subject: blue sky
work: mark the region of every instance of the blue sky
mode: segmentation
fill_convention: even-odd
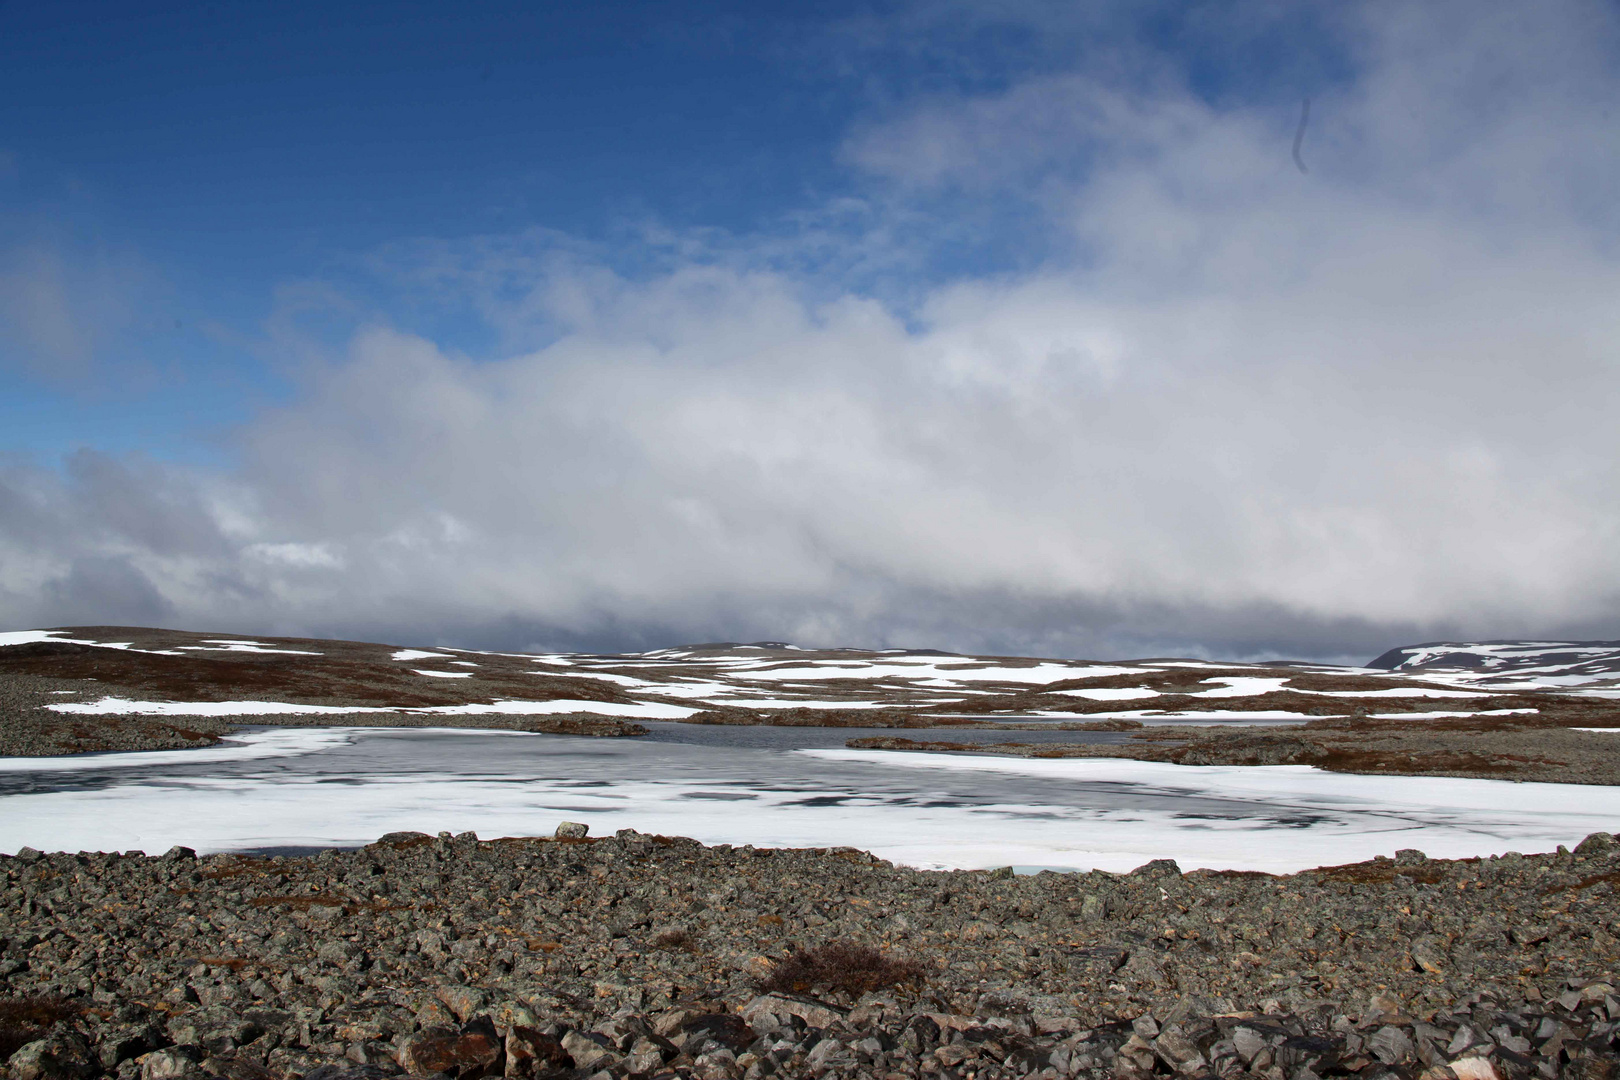
[[[1588,0],[1533,12],[1516,4],[1076,4],[1028,0],[795,4],[49,4],[0,3],[0,619],[11,623],[146,622],[478,644],[625,647],[733,637],[1099,655],[1153,652],[1351,657],[1422,638],[1560,633],[1620,637],[1620,527],[1610,417],[1615,395],[1617,9]],[[1299,170],[1291,152],[1304,98],[1313,102]]]
[[[5,232],[13,245],[48,244],[76,263],[114,262],[100,282],[137,305],[98,346],[97,380],[63,379],[59,367],[8,385],[4,447],[50,454],[78,444],[105,444],[183,457],[216,449],[188,438],[285,392],[255,345],[282,289],[307,281],[359,286],[369,256],[396,242],[512,233],[537,226],[588,239],[651,220],[743,230],[844,183],[833,155],[856,101],[849,88],[804,48],[805,38],[852,11],[847,5],[794,5],[774,12],[755,4],[619,4],[492,4],[457,10],[441,4],[9,4],[0,9],[0,90],[8,104],[0,129]],[[478,346],[477,327],[463,326],[466,344]],[[373,289],[360,303],[390,304]]]
[[[663,264],[646,231],[716,230],[739,237],[794,228],[794,216],[840,199],[884,198],[840,151],[856,125],[921,98],[988,92],[1086,58],[1117,66],[1124,42],[1176,57],[1192,90],[1212,101],[1265,99],[1286,120],[1299,97],[1334,79],[1342,51],[1307,12],[1235,36],[1218,7],[1160,6],[1050,31],[1017,11],[912,27],[905,7],[891,4],[617,3],[593,4],[195,4],[9,3],[0,9],[0,91],[9,104],[0,127],[0,226],[10,247],[52,253],[60,272],[88,293],[73,344],[52,350],[13,333],[7,384],[0,396],[0,448],[50,457],[80,446],[143,451],[172,461],[221,461],[230,427],[292,391],[263,337],[289,290],[330,289],[323,329],[339,338],[369,317],[435,333],[449,347],[498,356],[503,341],[446,295],[424,300],[377,264],[399,248],[545,230],[632,274]],[[950,217],[959,227],[909,256],[903,279],[842,264],[816,268],[864,289],[901,295],[955,274],[1015,269],[1049,255],[1044,231],[1015,194],[938,191],[923,231]],[[1085,168],[1082,146],[1061,167]]]

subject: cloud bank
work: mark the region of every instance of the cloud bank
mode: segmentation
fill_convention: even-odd
[[[1617,19],[1596,5],[1364,5],[1333,30],[1347,70],[1315,88],[1302,176],[1290,157],[1299,97],[1236,100],[1198,91],[1172,60],[1135,43],[1110,62],[1050,65],[984,93],[916,96],[873,112],[842,150],[863,197],[805,211],[756,238],[680,234],[655,272],[625,274],[562,243],[543,251],[482,239],[395,268],[464,298],[514,349],[476,357],[394,322],[363,327],[338,359],[309,373],[298,399],[240,430],[241,468],[204,474],[84,451],[59,470],[20,460],[0,464],[0,622],[128,622],[488,645],[631,648],[720,639],[1089,655],[1369,656],[1391,645],[1438,636],[1620,635],[1620,268],[1612,180],[1619,165]],[[964,240],[962,224],[1028,230],[1033,262],[886,282]]]

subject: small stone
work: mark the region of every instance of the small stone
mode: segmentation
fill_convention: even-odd
[[[614,1064],[618,1056],[615,1052],[585,1033],[572,1030],[564,1034],[560,1041],[563,1048],[581,1069],[598,1069]]]
[[[205,1060],[201,1067],[204,1072],[221,1080],[281,1080],[277,1074],[249,1060],[232,1055],[223,1058],[212,1057]],[[306,1076],[304,1080],[337,1080],[338,1076],[346,1080],[373,1080],[369,1077],[363,1078],[350,1076],[355,1070],[339,1066],[326,1066],[332,1072],[325,1077],[317,1076],[322,1070],[316,1070]],[[385,1072],[381,1070],[373,1070],[380,1075],[392,1075],[396,1070],[390,1069]]]
[[[693,1074],[701,1080],[731,1080],[741,1074],[735,1055],[727,1048],[722,1047],[704,1052],[693,1062]]]
[[[1583,1003],[1590,1003],[1601,1002],[1616,991],[1611,984],[1604,982],[1589,983],[1580,989],[1580,998]]]
[[[743,1006],[739,1011],[743,1018],[752,1026],[776,1026],[763,1020],[768,1015],[780,1020],[790,1017],[796,1017],[812,1028],[824,1030],[846,1014],[826,1004],[782,995],[769,994],[756,997]]]
[[[487,1007],[488,995],[483,991],[466,986],[450,985],[437,988],[436,995],[459,1021],[467,1022]]]
[[[1459,1080],[1501,1080],[1500,1075],[1491,1061],[1485,1057],[1473,1056],[1458,1059],[1450,1063],[1450,1068]]]
[[[655,1033],[667,1037],[675,1034],[688,1022],[697,1016],[703,1015],[701,1010],[683,1007],[668,1010],[654,1018],[652,1026]]]
[[[682,1030],[689,1038],[695,1036],[711,1039],[729,1048],[734,1052],[740,1052],[754,1041],[757,1035],[743,1018],[732,1014],[719,1013],[701,1016],[684,1025]]]
[[[141,1080],[191,1080],[203,1075],[199,1063],[204,1055],[200,1047],[181,1045],[149,1053],[140,1059]]]
[[[1045,1035],[1062,1034],[1066,1035],[1080,1030],[1083,1026],[1079,1019],[1071,1016],[1039,1014],[1033,1017],[1036,1029],[1041,1034]]]
[[[1204,1067],[1207,1063],[1197,1046],[1178,1025],[1171,1024],[1165,1027],[1153,1041],[1152,1045],[1158,1056],[1176,1072],[1190,1073]]]
[[[666,1056],[665,1046],[643,1036],[634,1043],[624,1065],[630,1073],[652,1073],[662,1065]]]
[[[1409,953],[1414,964],[1418,969],[1431,974],[1444,975],[1449,959],[1444,940],[1432,935],[1426,935],[1413,941]]]
[[[554,834],[556,838],[565,839],[583,839],[588,836],[589,826],[583,823],[564,821],[558,825]]]
[[[1365,1040],[1367,1050],[1371,1052],[1386,1065],[1393,1065],[1413,1058],[1415,1048],[1409,1036],[1400,1028],[1393,1025],[1386,1024]]]
[[[1157,859],[1144,864],[1129,872],[1129,876],[1133,878],[1149,878],[1179,877],[1181,873],[1178,863],[1172,859]]]
[[[1448,1057],[1454,1057],[1486,1040],[1470,1025],[1465,1023],[1460,1025],[1447,1047],[1445,1051]]]
[[[1369,999],[1368,1018],[1384,1017],[1393,1018],[1404,1018],[1404,1005],[1397,999],[1388,995],[1376,994]]]
[[[1265,1039],[1257,1032],[1251,1028],[1245,1027],[1238,1027],[1233,1032],[1231,1040],[1236,1050],[1246,1063],[1252,1063],[1255,1058],[1267,1045]]]
[[[554,1069],[573,1069],[577,1064],[559,1041],[531,1027],[515,1026],[508,1031],[505,1042],[506,1053],[504,1075],[510,1078],[530,1078]]]

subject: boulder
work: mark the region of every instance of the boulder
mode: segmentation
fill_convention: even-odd
[[[206,1054],[199,1046],[182,1044],[149,1053],[139,1059],[141,1080],[195,1080],[205,1075],[199,1064]]]
[[[99,1072],[99,1066],[83,1039],[75,1033],[66,1030],[26,1044],[14,1052],[9,1060],[9,1070],[12,1080],[83,1080]]]
[[[524,1080],[545,1075],[554,1070],[566,1070],[575,1068],[575,1061],[559,1041],[532,1027],[514,1026],[507,1033],[505,1041],[505,1076]]]
[[[427,1028],[408,1039],[400,1049],[399,1062],[410,1074],[423,1076],[444,1073],[461,1080],[477,1080],[481,1077],[499,1075],[504,1071],[504,1043],[496,1036],[492,1025],[470,1025],[460,1031],[443,1028]]]

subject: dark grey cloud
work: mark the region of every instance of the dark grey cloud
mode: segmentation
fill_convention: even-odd
[[[495,241],[394,253],[399,275],[458,291],[515,349],[477,360],[385,324],[360,331],[343,357],[312,370],[300,397],[240,430],[241,468],[207,475],[88,457],[60,473],[15,468],[0,478],[0,611],[8,622],[60,622],[105,590],[107,610],[148,611],[187,625],[503,646],[631,648],[727,638],[1099,656],[1155,654],[1367,658],[1396,643],[1449,637],[1620,636],[1620,455],[1616,221],[1606,191],[1620,139],[1602,113],[1618,86],[1613,11],[1575,3],[1550,8],[1365,5],[1341,32],[1353,75],[1313,94],[1309,177],[1290,158],[1298,98],[1209,102],[1171,76],[1123,79],[1050,61],[1007,86],[889,109],[852,133],[845,156],[873,185],[859,236],[807,227],[804,258],[781,230],[761,239],[679,236],[665,246],[666,269],[629,280],[567,243],[542,251]],[[1036,267],[918,286],[899,307],[804,267],[916,265],[917,225],[945,189],[1028,204],[1053,242]]]

